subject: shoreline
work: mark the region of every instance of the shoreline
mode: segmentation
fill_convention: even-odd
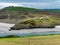
[[[29,33],[35,33],[46,32],[51,32],[55,31],[56,32],[60,32],[60,28],[56,28],[50,29],[52,28],[49,29],[45,28],[47,29],[43,28],[45,29],[41,28],[37,28],[35,29],[27,29],[17,30],[7,31],[7,33],[12,33],[12,32],[17,34],[18,33],[22,34]]]
[[[15,30],[13,30],[9,31],[10,27],[14,26],[16,24],[12,24],[0,22],[0,33],[4,33],[11,34],[18,34],[16,33],[20,34],[31,33],[38,33],[42,32],[55,31],[59,31],[60,33],[60,28],[39,28],[27,29]]]

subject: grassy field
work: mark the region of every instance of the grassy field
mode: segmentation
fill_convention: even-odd
[[[0,38],[0,45],[60,45],[60,35],[53,35],[49,36],[37,36],[31,37],[19,38]]]

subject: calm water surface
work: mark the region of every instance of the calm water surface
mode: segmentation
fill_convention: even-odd
[[[12,31],[6,30],[2,30],[1,28],[0,32],[0,36],[3,36],[12,35],[25,36],[30,36],[39,35],[52,34],[60,34],[60,29],[59,28],[53,29],[55,28],[51,29],[43,29],[37,28],[39,29],[24,29],[20,30],[16,31],[18,30],[13,31],[12,29]]]

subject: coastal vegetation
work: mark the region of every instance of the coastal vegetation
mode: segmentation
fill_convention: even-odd
[[[55,35],[51,36],[37,36],[31,37],[19,38],[0,38],[0,45],[60,45],[60,35]]]
[[[27,29],[31,28],[29,29],[34,28],[54,28],[55,26],[55,25],[59,24],[55,21],[59,21],[57,20],[52,17],[45,16],[47,17],[41,17],[29,18],[17,23],[13,28],[18,29]]]

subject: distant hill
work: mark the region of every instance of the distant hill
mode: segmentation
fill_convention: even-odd
[[[0,19],[4,19],[8,17],[8,14],[12,20],[13,17],[14,19],[17,18],[24,18],[28,15],[35,14],[37,10],[38,12],[38,9],[37,9],[24,7],[17,7],[9,6],[11,7],[6,7],[0,10]]]
[[[10,7],[6,7],[2,9],[0,9],[0,19],[4,19],[4,21],[7,21],[5,19],[10,19],[6,22],[10,22],[8,21],[13,22],[10,20],[14,20],[12,19],[17,20],[23,20],[27,18],[32,18],[37,17],[41,16],[39,17],[44,16],[50,16],[58,18],[60,18],[60,9],[38,9],[25,7],[20,7],[8,6]],[[1,22],[1,21],[0,20],[0,22]]]
[[[34,11],[39,9],[31,8],[23,7],[19,7],[9,6],[11,7],[6,7],[1,10],[8,11]]]
[[[6,7],[0,10],[1,11],[5,11],[6,13],[6,11],[10,12],[14,11],[18,12],[16,11],[22,12],[20,11],[29,12],[34,13],[32,12],[36,13],[40,13],[40,14],[44,13],[42,14],[47,13],[45,14],[50,13],[60,13],[60,9],[38,9],[25,7],[20,7],[8,6],[10,7]]]
[[[47,15],[52,15],[57,16],[55,15],[59,16],[58,15],[60,16],[60,9],[43,9],[45,10],[41,9],[30,8],[24,7],[19,7],[9,6],[11,7],[6,7],[0,10],[0,16],[2,14],[3,15],[7,14],[5,15],[9,14],[10,15],[15,15],[16,14],[21,16],[22,15],[32,15],[30,14],[35,15],[35,14],[38,15],[42,15],[40,14]]]

